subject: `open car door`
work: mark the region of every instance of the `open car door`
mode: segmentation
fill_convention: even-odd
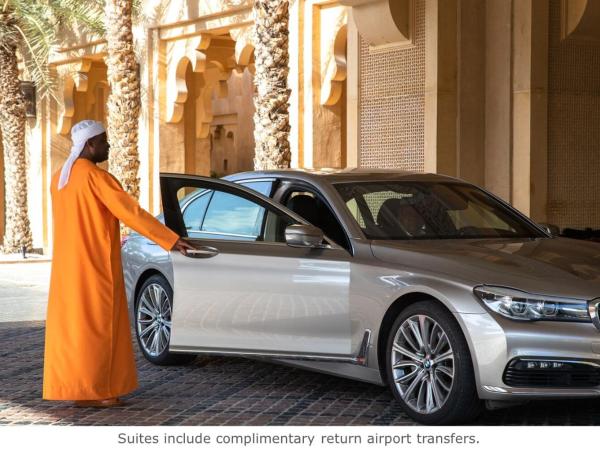
[[[161,174],[161,192],[166,225],[195,246],[196,250],[185,256],[176,251],[171,252],[174,275],[174,291],[170,351],[225,354],[252,354],[270,356],[346,359],[353,356],[349,310],[351,254],[331,241],[319,248],[289,246],[284,233],[289,225],[307,222],[267,197],[245,187],[219,179],[177,174]]]

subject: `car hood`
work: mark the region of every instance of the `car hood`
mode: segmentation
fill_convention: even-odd
[[[406,270],[417,271],[475,285],[482,284],[506,286],[533,293],[589,299],[600,297],[600,244],[564,238],[540,238],[536,239],[491,239],[388,241],[373,241],[371,246],[374,257],[385,262],[400,265]]]

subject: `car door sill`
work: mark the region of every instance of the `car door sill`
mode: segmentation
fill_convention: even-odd
[[[237,350],[214,348],[201,348],[189,346],[170,345],[169,351],[176,353],[184,353],[205,354],[227,356],[243,356],[262,357],[272,359],[299,360],[304,360],[326,362],[349,363],[363,366],[367,366],[367,358],[371,337],[371,330],[367,328],[364,332],[362,341],[356,353],[352,355],[344,356],[321,354],[299,354],[288,352],[277,352],[246,350]]]

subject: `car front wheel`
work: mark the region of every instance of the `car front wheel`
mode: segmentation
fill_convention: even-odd
[[[450,312],[435,301],[420,301],[409,306],[400,313],[393,325],[387,341],[387,376],[394,395],[408,415],[419,422],[426,424],[438,424],[461,423],[474,419],[481,412],[481,401],[478,399],[470,354],[467,343],[458,324]]]
[[[195,355],[169,353],[169,345],[172,325],[171,320],[173,304],[173,291],[165,278],[159,275],[153,275],[144,282],[139,291],[135,304],[135,328],[138,343],[145,358],[156,365],[166,365],[185,364],[195,359]]]

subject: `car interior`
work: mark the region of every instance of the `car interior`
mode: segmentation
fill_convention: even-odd
[[[326,236],[333,241],[344,248],[349,249],[349,245],[344,230],[328,206],[317,196],[313,193],[308,191],[293,190],[288,192],[284,203],[287,208],[299,215],[315,226],[321,229]]]
[[[379,210],[377,217],[377,223],[385,235],[392,236],[398,233],[398,230],[401,230],[409,236],[423,235],[427,234],[427,223],[423,217],[412,204],[408,203],[405,199],[399,198],[389,198],[384,202]]]
[[[292,190],[287,192],[286,199],[284,205],[289,209],[305,219],[316,227],[320,228],[324,235],[343,248],[349,250],[349,244],[344,231],[337,219],[323,200],[313,193],[305,190]]]

